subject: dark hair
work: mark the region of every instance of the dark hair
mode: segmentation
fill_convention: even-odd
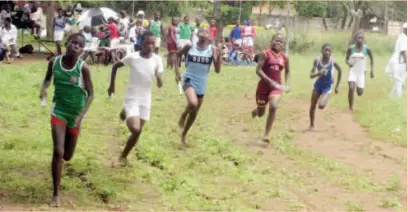
[[[331,45],[326,43],[327,44],[323,44],[322,49],[320,50],[322,50],[327,47],[331,47]]]
[[[272,36],[272,40],[274,40],[277,36],[281,35],[282,37],[282,34],[281,33],[277,33]]]
[[[59,8],[58,7],[57,12],[62,12],[60,11],[64,12],[65,11],[61,8]]]
[[[228,37],[224,37],[224,40],[225,42],[229,42],[229,38]]]
[[[4,20],[11,23],[12,21],[13,20],[9,17],[6,17]]]
[[[156,35],[152,34],[154,33],[148,30],[144,32],[141,37],[141,43],[143,43],[143,42],[146,37],[151,37]]]
[[[85,40],[85,36],[81,33],[76,33],[72,34],[68,37],[66,42],[65,45],[66,47],[67,45],[72,39],[76,37],[80,37],[84,40]]]

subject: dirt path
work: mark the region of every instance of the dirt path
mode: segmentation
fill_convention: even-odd
[[[308,122],[308,105],[303,102],[284,102],[286,108],[297,110],[298,114],[286,120],[295,135],[292,141],[301,149],[308,150],[323,155],[328,158],[344,163],[359,175],[372,178],[377,183],[387,183],[390,177],[397,176],[402,187],[401,193],[406,190],[406,169],[404,165],[406,149],[370,139],[361,127],[352,120],[351,114],[332,109],[317,112],[316,122],[318,129],[314,132],[305,132]],[[259,137],[264,132],[251,132],[251,124],[242,120],[234,120],[230,120],[224,133],[238,144],[261,156],[264,163],[269,164],[297,175],[306,183],[304,187],[295,187],[291,185],[284,185],[290,193],[290,198],[300,201],[304,204],[303,209],[312,211],[321,210],[351,210],[346,201],[362,203],[365,210],[386,211],[391,211],[380,206],[381,202],[393,195],[384,192],[380,192],[348,191],[343,187],[327,181],[318,169],[307,169],[298,165],[289,158],[274,148],[265,148],[260,145]],[[250,115],[251,108],[247,100],[241,102],[233,101],[231,110],[240,117]],[[270,199],[262,206],[262,210],[285,210],[282,205],[289,204],[275,199]],[[400,203],[406,207],[406,194],[399,198]],[[336,118],[334,121],[323,117],[328,114]]]

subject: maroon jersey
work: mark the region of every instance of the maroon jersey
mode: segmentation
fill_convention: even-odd
[[[271,79],[281,84],[281,72],[286,66],[287,59],[286,55],[282,52],[276,53],[271,50],[272,49],[267,49],[269,50],[264,51],[265,56],[265,60],[263,65],[261,68],[264,73]]]

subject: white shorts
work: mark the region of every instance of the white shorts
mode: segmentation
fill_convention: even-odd
[[[348,82],[355,82],[357,87],[360,88],[364,88],[365,86],[365,71],[358,71],[350,70],[349,73]]]
[[[160,37],[156,37],[155,46],[155,48],[160,48],[161,44],[161,38]]]
[[[120,40],[121,39],[117,38],[110,41],[110,48],[114,48],[113,49],[120,45]]]
[[[187,45],[190,45],[191,43],[192,42],[188,39],[180,39],[178,43],[178,48],[180,49]]]
[[[64,31],[62,30],[60,31],[54,31],[54,41],[62,41],[64,38]]]
[[[252,47],[253,45],[253,41],[252,37],[244,37],[242,40],[242,45],[244,46],[248,46]]]
[[[241,46],[242,42],[242,39],[236,39],[234,42],[234,44],[236,44],[240,46]]]
[[[150,108],[147,107],[139,104],[139,103],[133,101],[125,100],[124,107],[125,112],[126,116],[126,120],[131,117],[138,117],[146,121],[149,120],[150,114]]]

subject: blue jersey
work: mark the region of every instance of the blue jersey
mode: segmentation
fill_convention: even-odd
[[[319,72],[324,70],[325,69],[327,70],[326,74],[317,78],[314,84],[314,90],[319,93],[322,94],[328,92],[330,92],[333,81],[334,83],[333,76],[334,62],[332,58],[331,57],[328,63],[329,64],[323,65],[322,63],[322,59],[318,59],[317,62],[317,69]]]
[[[190,83],[193,87],[198,95],[204,95],[206,88],[208,75],[213,59],[213,51],[211,45],[204,49],[199,48],[195,42],[190,48],[185,57],[186,72],[183,74],[184,82],[186,83]]]

